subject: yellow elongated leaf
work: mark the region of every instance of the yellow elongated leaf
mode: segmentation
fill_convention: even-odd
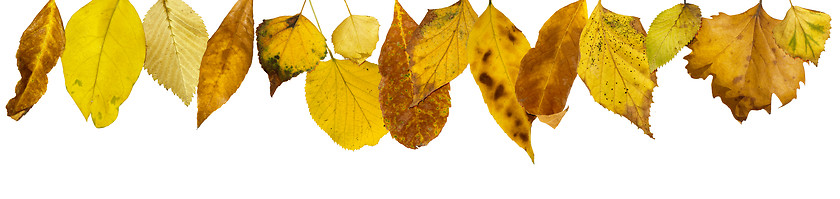
[[[366,145],[375,146],[387,132],[383,125],[382,113],[378,99],[379,94],[378,85],[381,79],[377,65],[365,61],[360,65],[348,60],[332,60],[320,62],[318,66],[307,74],[305,87],[307,103],[312,117],[318,126],[326,132],[337,144],[346,149],[353,150],[359,149]]]
[[[461,0],[446,8],[429,10],[409,42],[410,65],[412,73],[411,77],[414,84],[414,96],[412,100],[412,106],[416,105],[422,100],[439,88],[447,84],[463,72],[468,63],[466,47],[470,32],[477,17],[468,0]]]
[[[638,18],[614,13],[604,8],[599,1],[581,35],[580,45],[581,57],[578,69],[578,74],[587,86],[595,101],[611,111],[628,119],[653,139],[653,135],[650,131],[649,117],[653,89],[656,85],[654,73],[649,72],[647,57],[645,53],[645,33]]]
[[[116,120],[119,111],[119,107],[129,95],[136,80],[141,72],[145,56],[145,39],[142,23],[135,9],[128,0],[93,0],[72,15],[66,27],[66,48],[62,57],[62,62],[64,69],[65,84],[69,93],[76,103],[85,118],[91,117],[95,126],[101,128],[108,126]]]
[[[20,40],[20,45],[16,55],[18,69],[21,75],[21,79],[15,88],[15,97],[9,100],[6,106],[8,116],[15,120],[19,120],[24,115],[38,102],[42,95],[46,92],[48,79],[47,75],[56,64],[60,55],[64,49],[65,42],[64,27],[59,11],[54,0],[50,0],[36,16],[28,27],[23,33]]]
[[[743,13],[733,16],[722,13],[711,18],[702,20],[702,26],[695,41],[687,46],[692,49],[692,53],[685,57],[688,62],[687,68],[690,75],[694,78],[707,78],[710,74],[714,77],[712,84],[712,93],[714,97],[720,97],[722,102],[730,108],[735,119],[741,122],[746,120],[750,111],[763,109],[770,113],[771,97],[774,93],[784,105],[796,98],[796,91],[799,87],[799,82],[805,82],[803,61],[793,58],[787,54],[777,45],[772,33],[774,28],[781,22],[766,14],[761,3]]]
[[[785,17],[782,21],[773,31],[774,38],[782,49],[793,57],[801,58],[807,61],[812,62],[817,66],[820,55],[824,50],[824,46],[826,41],[829,37],[831,27],[830,23],[831,19],[829,15],[825,13],[792,5]]]
[[[192,8],[181,0],[158,0],[146,14],[143,24],[147,42],[146,58],[144,66],[149,74],[167,89],[171,91],[182,100],[185,105],[189,105],[196,90],[201,58],[207,47],[208,34],[202,19]]]
[[[529,50],[522,59],[518,79],[515,83],[516,95],[520,104],[528,113],[540,116],[541,121],[556,127],[562,117],[552,117],[552,119],[541,119],[563,112],[566,108],[567,99],[577,74],[578,63],[580,56],[579,44],[581,33],[587,21],[587,8],[585,0],[580,0],[564,7],[555,12],[545,23],[542,27],[535,47]]]
[[[691,4],[679,4],[662,12],[655,18],[651,25],[650,30],[646,39],[646,43],[647,56],[651,72],[670,61],[678,52],[692,40],[700,29],[701,21],[701,12],[698,6]]]
[[[534,154],[530,144],[531,125],[536,116],[528,114],[522,106],[517,102],[514,87],[520,68],[520,61],[530,48],[529,43],[522,32],[502,13],[497,10],[491,3],[478,19],[470,34],[468,45],[468,60],[470,60],[471,72],[482,93],[485,102],[491,114],[504,132],[526,152],[533,162]]]
[[[399,3],[395,1],[394,15],[392,24],[382,47],[379,59],[379,71],[382,76],[379,88],[379,99],[385,126],[390,132],[393,138],[406,147],[414,149],[426,145],[438,136],[447,120],[450,105],[449,84],[445,85],[431,94],[416,106],[410,108],[413,93],[407,48],[408,41],[418,25],[405,11]]]
[[[292,16],[283,16],[268,20],[264,20],[257,29],[257,44],[259,60],[262,67],[268,75],[270,83],[270,95],[273,96],[277,88],[284,82],[289,80],[304,72],[310,71],[321,60],[325,57],[327,49],[326,44],[326,40],[317,28],[304,15],[299,14]]]
[[[380,26],[377,19],[371,16],[355,15],[351,15],[340,23],[332,34],[332,39],[336,52],[344,57],[357,63],[361,63],[370,56],[372,52],[376,49],[376,45],[379,39],[378,32]]]
[[[198,101],[197,126],[201,126],[210,114],[222,106],[236,91],[241,84],[250,67],[253,56],[254,31],[253,10],[253,0],[238,0],[208,42],[207,49],[202,57],[199,74],[199,81],[197,93]]]

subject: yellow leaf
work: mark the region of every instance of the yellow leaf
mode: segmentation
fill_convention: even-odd
[[[145,56],[145,40],[142,23],[135,9],[128,0],[93,0],[72,15],[66,27],[66,48],[62,57],[66,87],[85,118],[91,117],[95,126],[101,128],[108,126],[116,120],[120,106],[129,95],[136,80],[141,72]]]
[[[378,70],[378,66],[369,62],[365,62],[360,65],[348,60],[332,60],[320,62],[317,67],[307,74],[305,87],[307,103],[313,120],[339,145],[345,149],[356,150],[366,145],[375,146],[387,132],[383,124],[383,120],[378,99],[379,95],[378,86],[381,78]]]
[[[250,67],[253,56],[254,28],[253,13],[253,0],[238,0],[208,42],[207,48],[201,61],[197,94],[198,100],[197,126],[201,126],[210,114],[222,106],[236,91],[241,84]]]
[[[257,45],[260,64],[269,77],[270,83],[270,95],[273,96],[275,91],[283,82],[287,81],[301,73],[309,71],[321,60],[325,57],[327,49],[326,44],[326,39],[310,21],[304,15],[299,14],[292,16],[284,16],[264,21],[257,29]]]
[[[796,91],[799,87],[799,82],[804,82],[805,78],[803,61],[795,59],[784,52],[776,43],[772,35],[773,29],[781,22],[765,13],[760,3],[742,14],[731,16],[723,13],[702,20],[702,26],[694,42],[687,46],[694,51],[684,58],[688,61],[687,70],[693,78],[707,78],[710,74],[714,77],[712,84],[712,93],[714,97],[721,97],[722,102],[728,106],[736,120],[743,122],[747,117],[750,111],[765,109],[769,114],[772,94],[776,95],[784,105],[796,98]]]
[[[587,86],[595,101],[611,111],[628,119],[653,139],[653,135],[650,131],[649,119],[653,88],[656,86],[655,75],[649,71],[648,63],[645,52],[645,33],[638,18],[614,13],[604,8],[599,1],[583,31],[580,42],[581,57],[578,69],[578,74]]]
[[[829,37],[831,27],[830,24],[831,17],[825,13],[796,6],[792,6],[788,11],[784,19],[773,31],[775,39],[781,48],[791,56],[804,59],[817,65],[820,55],[824,50],[824,46],[826,41]]]
[[[446,122],[451,104],[449,92],[450,88],[448,84],[435,91],[416,106],[410,107],[413,94],[412,84],[410,76],[409,57],[407,50],[407,41],[416,29],[418,25],[405,11],[399,3],[395,1],[394,15],[392,24],[383,43],[379,59],[379,71],[382,76],[379,89],[379,99],[385,126],[390,132],[394,139],[408,148],[415,149],[426,145],[438,136]]]
[[[16,96],[10,100],[6,106],[8,116],[15,120],[19,120],[24,115],[38,102],[42,95],[46,92],[48,79],[47,74],[56,64],[59,57],[64,49],[65,42],[64,27],[59,11],[54,1],[50,0],[41,10],[21,36],[19,48],[16,55],[17,60],[17,65],[21,75],[21,79],[17,84],[15,90]]]
[[[544,122],[550,121],[549,125],[556,128],[561,117],[554,117],[550,120],[543,120],[542,118],[561,113],[566,109],[568,96],[577,74],[578,63],[580,56],[579,40],[587,19],[587,6],[585,0],[581,0],[570,4],[560,9],[549,18],[542,27],[535,47],[529,50],[521,60],[521,69],[518,75],[518,79],[515,84],[516,95],[520,104],[528,113],[536,115]]]
[[[371,16],[355,15],[351,15],[341,22],[332,34],[332,39],[336,52],[346,58],[358,63],[364,62],[376,48],[376,45],[379,39],[378,32],[380,26],[377,19]]]
[[[530,48],[529,43],[522,32],[502,13],[497,10],[491,3],[478,19],[470,34],[468,45],[468,60],[470,60],[471,72],[482,93],[485,102],[491,114],[504,132],[526,152],[533,162],[534,154],[531,147],[531,125],[535,117],[527,113],[524,108],[520,106],[516,98],[514,87],[520,67],[520,61]]]
[[[185,105],[189,105],[196,90],[201,58],[207,46],[208,35],[202,18],[188,5],[180,0],[159,0],[146,14],[143,25],[145,31],[147,47],[145,65],[147,72],[163,86],[170,90],[182,100]]]
[[[694,38],[700,28],[701,22],[701,12],[698,6],[691,4],[679,4],[660,13],[654,20],[651,25],[649,33],[646,39],[646,44],[647,56],[649,63],[651,73],[659,67],[667,63],[685,46]]]
[[[409,52],[414,94],[412,102],[412,106],[416,105],[422,100],[439,88],[447,84],[463,72],[468,63],[466,47],[470,32],[477,17],[468,0],[461,0],[446,8],[429,10],[409,42]]]

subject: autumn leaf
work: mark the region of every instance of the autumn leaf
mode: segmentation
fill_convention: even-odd
[[[379,71],[382,77],[379,85],[379,99],[385,127],[389,130],[394,139],[405,146],[414,149],[426,145],[438,136],[447,120],[450,105],[449,83],[433,92],[416,106],[410,107],[413,94],[411,75],[409,64],[409,56],[406,48],[408,41],[418,25],[406,12],[399,3],[395,1],[394,15],[392,24],[383,43],[379,59]]]
[[[188,106],[196,90],[201,58],[207,46],[208,35],[203,20],[189,5],[180,0],[158,0],[146,14],[143,24],[147,45],[145,67],[148,73],[162,85],[176,95]]]
[[[468,0],[460,0],[456,3],[446,8],[429,10],[410,40],[408,49],[410,57],[414,95],[412,101],[412,106],[416,105],[436,90],[447,84],[463,72],[468,63],[466,47],[470,32],[477,17]]]
[[[353,150],[359,149],[366,145],[375,146],[387,132],[384,126],[378,98],[379,94],[378,85],[381,79],[377,65],[365,61],[360,65],[350,60],[343,60],[329,59],[331,60],[319,62],[318,66],[307,74],[305,87],[306,99],[312,118],[337,144],[346,149]]]
[[[785,17],[779,25],[777,25],[773,31],[774,38],[782,49],[793,57],[801,58],[807,61],[812,62],[817,66],[820,55],[824,50],[826,41],[829,37],[831,27],[830,22],[831,18],[828,14],[821,12],[791,5]]]
[[[520,104],[528,113],[536,115],[544,122],[555,128],[559,123],[566,108],[567,99],[577,74],[578,61],[580,57],[579,42],[581,32],[587,21],[587,8],[585,0],[580,0],[564,7],[555,12],[545,23],[542,27],[535,47],[530,49],[521,60],[521,69],[517,75],[518,79],[515,83],[516,96]]]
[[[197,94],[198,100],[197,126],[201,126],[210,114],[223,105],[236,91],[244,79],[252,62],[254,37],[253,0],[238,0],[208,42],[206,50],[201,61]]]
[[[55,65],[65,46],[64,26],[58,9],[54,0],[50,0],[36,16],[28,27],[21,36],[19,48],[16,55],[18,69],[21,75],[21,79],[15,88],[16,97],[11,98],[6,106],[8,116],[17,121],[28,112],[39,100],[46,91],[47,87],[48,79],[47,75]]]
[[[691,4],[679,4],[662,12],[655,18],[651,25],[645,44],[646,44],[647,56],[651,72],[670,61],[676,54],[694,38],[700,28],[701,22],[701,12],[698,6]]]
[[[495,8],[491,3],[478,19],[470,34],[468,45],[468,60],[470,60],[471,72],[482,93],[485,102],[491,114],[504,132],[526,152],[533,162],[534,156],[530,140],[532,122],[536,116],[529,115],[516,99],[514,83],[520,70],[520,61],[530,48],[529,43],[522,32],[502,13]]]
[[[773,29],[781,22],[766,14],[761,3],[743,13],[733,16],[722,13],[711,18],[702,20],[702,26],[694,42],[687,46],[694,51],[684,58],[688,61],[687,69],[692,78],[707,78],[710,74],[714,77],[712,83],[712,93],[714,97],[721,97],[722,102],[730,108],[735,119],[741,122],[745,121],[750,111],[763,109],[770,113],[771,97],[773,93],[779,98],[783,105],[788,103],[796,97],[796,91],[799,87],[799,82],[804,82],[805,78],[803,61],[795,59],[786,54],[776,43],[773,37]]]
[[[361,63],[370,56],[372,52],[376,49],[376,45],[379,39],[378,32],[380,26],[377,19],[371,16],[355,15],[351,15],[341,22],[332,34],[332,40],[334,44],[336,53],[357,63]]]
[[[270,95],[273,96],[276,89],[283,83],[300,74],[311,70],[325,57],[327,49],[326,40],[317,28],[304,15],[299,14],[292,16],[283,16],[268,20],[264,20],[257,29],[257,45],[260,64],[269,77],[270,83]]]
[[[141,72],[145,56],[145,40],[142,23],[135,9],[128,0],[93,0],[72,15],[66,27],[66,48],[62,56],[62,64],[64,68],[65,85],[85,118],[91,117],[95,126],[101,128],[108,126],[116,120],[119,111],[119,107],[129,95],[136,80]]]
[[[600,2],[593,11],[582,33],[580,43],[581,59],[577,70],[579,75],[588,88],[595,101],[611,111],[628,119],[653,139],[653,135],[650,131],[649,117],[653,89],[656,85],[655,74],[649,72],[647,57],[645,53],[645,33],[638,18],[614,13],[604,8]]]

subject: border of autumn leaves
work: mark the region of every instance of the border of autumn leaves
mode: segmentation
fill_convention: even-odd
[[[426,145],[439,134],[446,121],[450,105],[449,82],[460,74],[468,64],[492,115],[505,133],[533,158],[529,137],[531,122],[537,118],[555,128],[567,111],[566,99],[575,78],[580,75],[596,102],[631,121],[653,138],[648,121],[653,88],[656,84],[656,69],[669,61],[686,45],[693,51],[685,58],[689,63],[686,67],[693,79],[712,77],[713,95],[729,106],[735,118],[742,122],[752,110],[770,110],[770,96],[775,93],[785,105],[796,97],[796,90],[804,79],[803,62],[812,62],[816,65],[830,31],[830,17],[824,13],[792,5],[784,20],[774,19],[764,12],[761,1],[754,7],[738,15],[722,14],[702,19],[699,7],[684,2],[660,13],[651,25],[648,35],[637,18],[614,13],[604,8],[600,1],[588,18],[585,0],[574,2],[560,9],[546,21],[541,30],[535,47],[531,48],[523,34],[491,3],[481,16],[477,16],[468,0],[461,0],[449,7],[430,10],[420,24],[416,23],[396,0],[393,21],[381,50],[378,65],[364,61],[377,46],[379,23],[372,17],[351,14],[332,34],[336,52],[349,60],[337,60],[327,46],[319,24],[315,25],[301,14],[307,3],[315,14],[311,0],[305,0],[300,14],[266,20],[253,32],[253,0],[238,0],[209,42],[200,64],[198,84],[198,126],[238,89],[251,64],[255,34],[260,62],[270,78],[272,95],[278,86],[301,73],[308,72],[306,83],[307,102],[314,120],[338,144],[347,149],[355,150],[367,145],[374,145],[389,131],[398,142],[413,149]],[[54,0],[50,0],[23,34],[17,57],[22,78],[16,88],[16,95],[6,106],[9,117],[18,120],[32,108],[46,90],[46,74],[55,66],[65,47],[64,27]],[[345,89],[331,89],[340,86],[328,84],[327,77],[343,83]],[[293,52],[274,49],[279,45],[299,47]],[[355,107],[338,107],[335,103],[349,101],[355,102]],[[94,119],[97,127],[105,127],[114,121],[107,121],[101,125]],[[128,0],[92,0],[120,2]],[[746,27],[735,32],[732,27]],[[327,53],[331,59],[322,62]],[[338,126],[337,121],[350,125]]]

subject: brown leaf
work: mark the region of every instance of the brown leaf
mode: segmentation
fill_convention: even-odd
[[[238,0],[209,41],[207,49],[202,59],[200,69],[198,89],[198,102],[197,125],[200,126],[209,115],[223,105],[238,88],[241,84],[251,65],[253,54],[254,32],[253,9],[253,0]]]
[[[42,9],[21,36],[20,45],[16,55],[18,68],[21,74],[21,79],[18,83],[15,89],[16,96],[10,100],[6,106],[8,116],[17,121],[30,110],[46,91],[48,82],[47,75],[56,64],[59,57],[64,50],[65,40],[63,24],[59,11],[54,1],[50,0]]]
[[[449,113],[450,102],[449,83],[433,92],[416,106],[410,107],[412,101],[413,91],[409,61],[409,56],[406,48],[408,41],[419,25],[409,16],[397,0],[394,10],[394,19],[385,39],[379,59],[379,68],[382,78],[379,86],[381,107],[383,115],[385,127],[390,131],[392,136],[400,143],[409,148],[415,149],[425,145],[438,136],[445,123]]]
[[[707,78],[710,74],[714,77],[712,83],[712,92],[714,97],[721,97],[722,102],[730,108],[735,119],[741,122],[745,121],[750,111],[763,109],[770,113],[771,97],[775,93],[784,106],[796,97],[796,91],[799,87],[799,82],[805,82],[803,61],[791,57],[782,50],[776,43],[773,34],[773,29],[781,22],[766,14],[760,3],[744,13],[732,16],[722,13],[711,18],[704,18],[699,32],[695,41],[687,46],[694,51],[684,58],[688,61],[687,70],[693,78]]]
[[[545,23],[541,29],[535,48],[531,48],[521,61],[521,67],[516,84],[516,94],[519,102],[528,113],[541,116],[548,116],[564,112],[569,94],[577,74],[578,61],[580,57],[579,45],[580,35],[587,21],[587,9],[585,0],[581,0],[563,7],[552,15]],[[559,123],[559,119],[551,123]]]

